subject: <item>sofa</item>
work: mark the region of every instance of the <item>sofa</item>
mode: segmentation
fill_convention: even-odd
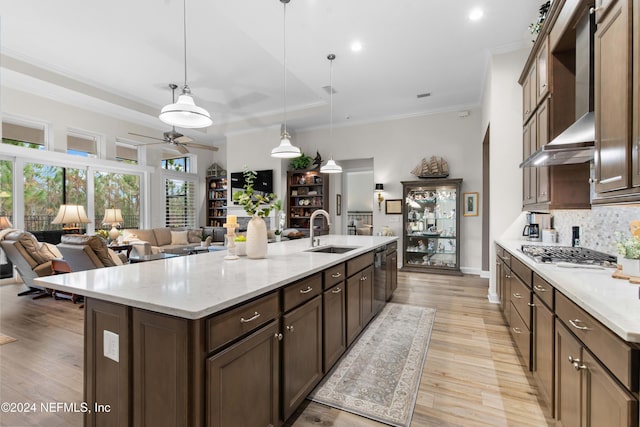
[[[201,241],[202,229],[153,228],[155,229],[127,229],[123,230],[123,234],[122,241],[132,245],[132,256],[142,256],[160,253],[170,253],[183,254],[186,249],[201,246],[209,246],[211,242],[211,236],[207,236],[205,242]]]

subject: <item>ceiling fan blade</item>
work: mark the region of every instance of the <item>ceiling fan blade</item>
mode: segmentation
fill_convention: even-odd
[[[141,134],[129,132],[129,135],[132,135],[147,138],[156,140],[165,142],[165,140],[164,139],[151,136],[149,136]]]
[[[174,139],[174,141],[181,143],[188,143],[194,141],[189,137],[184,135]]]
[[[175,143],[173,144],[180,153],[184,154],[188,154],[189,152],[187,148],[181,144],[177,143]]]
[[[213,151],[218,151],[218,147],[206,145],[195,143],[184,143],[186,146],[194,148],[203,149]]]

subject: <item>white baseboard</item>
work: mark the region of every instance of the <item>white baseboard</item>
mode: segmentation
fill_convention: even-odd
[[[487,296],[490,303],[498,304],[501,302],[500,299],[497,294],[493,294],[489,293],[488,294]]]
[[[481,276],[479,277],[484,278],[490,278],[490,272],[488,271],[484,271],[478,268],[462,267],[461,268],[461,272],[465,274]]]

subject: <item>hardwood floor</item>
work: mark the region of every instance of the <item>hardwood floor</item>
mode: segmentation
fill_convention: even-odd
[[[530,374],[522,368],[498,306],[487,301],[487,280],[471,276],[459,277],[400,272],[397,290],[392,301],[437,308],[437,312],[411,426],[549,426],[537,399],[537,391]],[[16,297],[22,285],[2,285],[0,289],[0,333],[14,337],[18,341],[0,346],[0,401],[37,403],[37,413],[29,414],[0,413],[0,426],[82,426],[82,414],[63,411],[48,413],[41,412],[40,402],[81,402],[83,394],[83,311],[69,301],[48,298],[33,300],[29,297]],[[288,423],[287,427],[328,426],[343,427],[382,426],[376,422],[314,403],[306,402]]]

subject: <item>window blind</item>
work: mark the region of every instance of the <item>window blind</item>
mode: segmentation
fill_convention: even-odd
[[[196,228],[196,217],[195,182],[190,180],[183,180],[170,178],[166,178],[165,181],[165,225],[168,227],[185,227]]]

